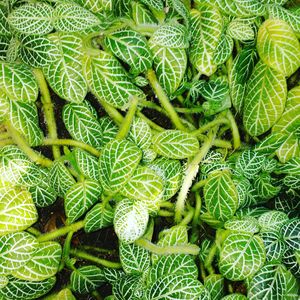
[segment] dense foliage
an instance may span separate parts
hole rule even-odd
[[[293,0],[135,0],[0,0],[0,300],[62,299],[151,300],[297,300],[299,295],[300,261],[300,223],[299,212],[300,156],[299,136],[300,120],[300,4]],[[110,237],[105,250],[96,242],[104,239],[104,233]]]

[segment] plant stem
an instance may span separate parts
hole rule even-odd
[[[238,149],[241,145],[240,136],[239,132],[238,127],[232,114],[230,110],[228,110],[227,113],[227,117],[230,123],[231,128],[233,137],[233,143],[234,149]]]
[[[84,251],[79,250],[75,249],[71,249],[70,252],[70,254],[76,257],[87,260],[93,262],[97,264],[105,267],[118,269],[122,268],[122,267],[121,263],[117,262],[114,262],[99,258],[92,255]]]
[[[185,172],[185,177],[183,181],[182,186],[177,199],[175,210],[175,221],[176,223],[180,223],[184,209],[185,204],[185,200],[187,196],[193,180],[197,174],[199,167],[199,165],[203,158],[205,157],[212,145],[215,136],[216,135],[211,132],[208,136],[208,138],[203,144],[201,148],[190,163],[189,164]]]
[[[148,240],[143,238],[141,238],[135,241],[136,246],[137,245],[144,248],[149,251],[155,254],[160,255],[179,254],[183,254],[198,255],[200,250],[198,246],[193,244],[180,245],[170,246],[159,246],[155,244],[154,244]]]
[[[101,153],[100,151],[89,145],[81,142],[70,139],[44,139],[42,146],[53,145],[64,145],[77,147],[87,151],[95,156],[99,157]]]
[[[161,132],[165,130],[165,129],[158,125],[154,122],[152,121],[143,114],[142,112],[138,111],[137,114],[137,116],[144,120],[151,128],[159,132]]]
[[[229,123],[228,119],[224,118],[218,118],[202,126],[196,130],[190,133],[196,136],[200,135],[201,134],[218,125],[225,124],[229,124]]]
[[[0,147],[2,147],[8,145],[14,144],[13,140],[11,139],[7,139],[3,140],[0,140]]]
[[[215,255],[217,251],[217,246],[215,242],[211,247],[209,251],[208,255],[205,261],[205,265],[204,263],[206,269],[208,270],[209,274],[213,274],[215,273],[214,269],[212,265],[212,263],[214,259]]]
[[[6,123],[6,127],[13,141],[32,161],[45,167],[49,167],[52,165],[52,161],[41,154],[35,151],[31,148],[27,142],[23,137],[12,125],[8,120]]]
[[[38,241],[41,242],[50,241],[67,234],[70,232],[75,232],[83,228],[84,226],[84,221],[78,221],[78,222],[62,227],[54,231],[48,233],[42,234],[42,235],[38,237]]]
[[[137,107],[139,100],[136,96],[134,96],[131,101],[130,104],[128,111],[121,125],[118,133],[116,137],[116,139],[121,140],[125,138],[130,130],[131,125],[137,109]]]
[[[108,249],[96,247],[92,246],[84,245],[83,246],[79,248],[85,250],[89,250],[100,253],[104,254],[115,255],[117,254],[115,253],[117,253],[115,249]]]
[[[203,179],[205,180],[201,180],[194,184],[191,190],[194,192],[195,192],[205,185],[207,181],[207,179]]]
[[[62,253],[62,257],[61,262],[59,267],[59,271],[63,269],[65,265],[70,268],[72,269],[73,265],[74,264],[70,263],[70,259],[69,255],[71,247],[71,243],[74,231],[70,231],[67,235],[66,239],[65,240]]]
[[[174,204],[170,202],[166,201],[165,201],[161,203],[160,204],[160,208],[168,208],[173,209],[174,208]]]
[[[48,87],[48,86],[43,73],[42,70],[38,69],[33,69],[33,73],[38,83],[41,94],[41,100],[43,107],[43,109],[48,130],[50,139],[56,139],[57,137],[57,130],[56,121],[54,115],[54,110],[53,105]],[[60,157],[60,152],[59,147],[53,145],[52,149],[54,158],[56,159]]]
[[[0,140],[6,139],[10,138],[10,136],[8,132],[3,132],[1,133],[0,134]]]
[[[41,235],[41,232],[35,228],[34,227],[30,227],[26,229],[27,232],[37,237]]]
[[[192,208],[193,209],[190,209],[186,215],[179,224],[180,225],[186,226],[187,225],[192,221],[194,215],[194,211],[196,211]]]
[[[228,141],[220,139],[215,139],[213,143],[214,146],[227,149],[231,149],[232,148],[232,144]]]
[[[158,213],[159,216],[164,217],[170,217],[174,216],[174,212],[172,212],[165,210],[159,210]]]
[[[162,106],[165,110],[173,123],[177,129],[184,131],[186,131],[186,128],[182,123],[174,108],[170,102],[165,92],[159,83],[155,73],[153,69],[151,69],[147,71],[147,77],[150,83],[150,84],[158,98]]]
[[[112,106],[101,99],[97,97],[98,100],[101,105],[109,116],[116,124],[120,126],[123,121],[123,117],[119,112],[119,111]]]
[[[196,202],[194,214],[192,224],[194,229],[198,224],[199,218],[201,211],[202,203],[201,198],[199,192],[196,192],[195,194],[195,198]]]

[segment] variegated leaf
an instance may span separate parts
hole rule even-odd
[[[236,19],[232,21],[228,25],[226,33],[232,38],[243,42],[244,41],[253,40],[255,36],[255,34],[253,28],[248,24],[238,19]]]
[[[258,218],[258,222],[261,228],[261,232],[272,232],[270,231],[278,232],[284,223],[288,221],[288,217],[285,213],[280,211],[273,210],[263,214]]]
[[[120,190],[128,181],[131,177],[135,170],[142,156],[141,150],[134,144],[128,141],[122,140],[123,141],[113,140],[104,147],[101,153],[99,162],[100,170],[100,181],[103,188],[106,193],[114,194]]]
[[[255,218],[250,216],[246,216],[242,217],[235,217],[226,221],[224,225],[224,228],[231,231],[242,232],[253,233],[253,234],[258,232],[260,231],[260,227]]]
[[[127,138],[138,146],[140,149],[145,150],[149,149],[151,145],[152,133],[151,129],[148,123],[147,123],[142,119],[138,117],[137,117],[135,118],[134,118],[131,124],[130,130],[128,134]]]
[[[300,219],[294,218],[296,219],[292,219],[285,222],[281,228],[280,231],[283,237],[283,239],[289,248],[293,250],[298,251],[300,248]]]
[[[284,134],[280,132],[275,132],[268,135],[268,136],[261,141],[255,145],[254,150],[262,154],[265,154],[270,155],[274,152],[287,140],[288,136],[287,134]],[[275,123],[274,128],[276,125]]]
[[[283,262],[285,265],[291,272],[295,277],[299,278],[300,276],[300,264],[298,263],[300,258],[300,251],[298,251],[286,250],[283,256]]]
[[[213,74],[216,71],[217,67],[213,60],[215,49],[217,46],[222,32],[223,24],[222,16],[217,8],[209,4],[203,3],[198,6],[198,10],[191,10],[191,37],[190,58],[191,62],[198,71],[203,74],[209,76]]]
[[[142,292],[143,294],[142,278],[140,275],[134,274],[127,274],[119,277],[113,284],[113,297],[117,299],[135,300],[138,299],[135,295],[141,295]]]
[[[2,36],[0,36],[0,60],[5,61],[7,57],[7,52],[9,48],[11,40],[10,37]]]
[[[230,233],[227,237],[223,243],[220,253],[219,268],[222,275],[226,278],[230,280],[235,281],[243,280],[254,275],[257,271],[261,269],[265,261],[265,250],[264,245],[262,240],[259,236],[243,232],[245,233]]]
[[[223,33],[222,33],[220,37],[217,45],[214,52],[213,59],[213,63],[217,65],[219,65],[225,63],[229,58],[232,53],[233,49],[234,43],[233,39],[229,36]]]
[[[211,300],[218,300],[222,298],[220,297],[223,297],[225,293],[224,278],[222,275],[218,274],[211,274],[205,278],[204,283],[205,288],[208,290],[211,298]]]
[[[116,138],[116,136],[119,130],[119,128],[114,122],[114,121],[107,116],[105,116],[99,119],[99,123],[101,127],[102,135],[102,141],[103,145],[105,145]],[[147,134],[146,135],[147,137]]]
[[[300,51],[300,44],[297,38],[292,29],[285,21],[276,19],[270,19],[265,21],[259,29],[257,39],[257,48],[259,55],[263,62],[285,76],[289,76],[295,72],[299,68],[300,64],[300,58],[298,54]]]
[[[74,185],[66,192],[65,196],[65,200],[64,202],[66,215],[68,218],[69,223],[72,223],[82,216],[92,205],[96,203],[100,196],[102,191],[100,184],[96,181],[88,180],[84,180],[86,181],[79,182]]]
[[[101,13],[105,11],[110,11],[112,10],[113,2],[112,0],[77,0],[78,3],[85,8],[96,14],[99,13]]]
[[[284,110],[285,102],[286,102],[287,90],[286,81],[284,75],[271,68],[260,61],[255,67],[251,76],[250,77],[247,88],[247,94],[245,100],[244,114],[243,121],[245,128],[249,133],[250,135],[257,136],[263,134],[268,130],[278,121]]]
[[[286,140],[280,147],[276,152],[276,154],[281,163],[284,163],[291,159],[291,158],[298,157],[300,156],[300,142],[298,137],[294,134],[290,134]]]
[[[8,63],[2,62],[0,72],[0,86],[6,93],[10,100],[16,101],[27,102],[33,102],[37,100],[38,94],[38,86],[34,77],[29,67],[23,64]]]
[[[71,102],[81,102],[85,98],[87,91],[87,84],[82,72],[82,60],[83,56],[82,49],[82,39],[78,35],[70,33],[62,33],[58,32],[50,35],[48,37],[57,47],[60,50],[56,60],[43,68],[43,71],[49,84],[56,94],[62,98]]]
[[[8,13],[7,8],[4,7],[6,6],[1,6],[0,9],[0,27],[1,35],[4,36],[11,36],[11,34],[8,21],[7,18]]]
[[[35,3],[29,3],[22,5],[18,7],[9,14],[8,20],[9,24],[15,29],[20,32],[26,34],[41,34],[39,35],[50,33],[53,29],[53,23],[52,25],[53,18],[52,13],[53,15],[53,9],[51,5],[44,3],[39,2]]]

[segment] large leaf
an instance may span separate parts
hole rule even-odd
[[[125,109],[129,106],[131,97],[136,96],[140,98],[145,98],[145,94],[130,81],[123,67],[115,57],[103,51],[99,51],[93,56],[86,56],[84,60],[84,72],[89,86],[92,92],[96,94],[102,100],[118,108]]]
[[[99,20],[96,16],[86,9],[80,6],[73,3],[61,3],[56,6],[53,14],[54,22],[54,26],[57,31],[70,32],[82,31],[95,25],[99,24]]]
[[[104,41],[105,45],[115,56],[119,58],[130,66],[130,73],[134,74],[138,74],[147,70],[151,68],[152,64],[152,55],[146,40],[143,36],[136,32],[132,30],[128,29],[122,29],[106,35]]]
[[[299,139],[296,135],[296,134],[291,133],[286,140],[280,147],[276,152],[276,154],[281,163],[284,163],[295,157],[299,157],[300,156],[300,152]]]
[[[153,146],[153,150],[158,153],[158,154],[168,158],[178,159],[182,159],[190,157],[195,155],[199,149],[199,143],[196,137],[188,133],[178,130],[166,130],[163,132],[159,133],[154,136],[152,140]]]
[[[131,177],[137,166],[141,158],[142,154],[140,149],[134,144],[128,141],[122,140],[123,141],[113,140],[104,147],[101,153],[99,162],[100,170],[100,178],[101,184],[105,192],[113,194],[119,191],[128,181]]]
[[[57,56],[57,60],[45,66],[43,70],[47,80],[53,90],[62,98],[71,102],[81,102],[85,98],[87,91],[87,84],[82,72],[82,60],[83,56],[82,51],[82,39],[78,35],[69,33],[62,33],[58,32],[50,35],[48,37],[57,47],[59,51],[59,55]]]
[[[44,280],[53,276],[57,273],[61,257],[62,251],[60,244],[53,242],[45,242],[39,244],[37,249],[34,253],[31,259],[26,264],[19,268],[18,268],[12,272],[12,275],[17,278],[30,281],[40,281]]]
[[[7,56],[6,54],[9,48],[10,44],[10,38],[5,36],[0,36],[0,60],[4,61],[4,59],[5,61]]]
[[[17,269],[21,267],[29,261],[32,257],[34,253],[38,248],[38,244],[37,240],[33,236],[28,233],[24,232],[18,232],[14,233],[11,233],[0,237],[0,273],[5,275],[9,275],[13,273]]]
[[[65,208],[65,212],[69,222],[72,223],[82,216],[92,205],[96,203],[100,196],[102,191],[100,184],[96,181],[88,180],[84,180],[86,181],[79,182],[74,185],[69,189],[65,195],[65,203],[64,201]]]
[[[269,19],[263,23],[258,32],[257,41],[257,49],[260,57],[265,64],[286,76],[289,76],[295,72],[299,68],[300,64],[300,58],[298,54],[300,51],[300,44],[298,40],[291,27],[284,21],[276,19]]]
[[[31,194],[25,190],[20,190],[16,188],[10,188],[6,186],[0,188],[0,236],[13,232],[20,231],[25,229],[29,227],[36,222],[38,217],[36,209],[31,197]]]
[[[93,291],[97,289],[104,281],[104,279],[103,270],[96,266],[91,265],[87,265],[79,268],[73,271],[70,278],[71,289],[81,294],[85,294]]]
[[[38,86],[32,73],[29,67],[23,64],[7,63],[2,62],[0,72],[0,86],[6,93],[10,100],[16,101],[29,102],[33,102],[37,99],[38,93]]]
[[[221,299],[222,295],[223,297],[225,293],[224,281],[224,277],[222,275],[218,274],[211,274],[205,278],[204,283],[205,288],[209,291],[211,298],[211,300],[217,300]]]
[[[150,253],[145,249],[141,247],[134,244],[131,244],[121,243],[119,247],[120,257],[121,264],[124,271],[129,274],[140,274],[147,271],[150,267]]]
[[[259,271],[252,279],[249,284],[248,297],[251,300],[269,299],[288,300],[298,300],[298,287],[296,279],[293,276],[283,265],[278,264],[268,264],[259,270]]]
[[[217,65],[219,65],[225,63],[229,58],[232,52],[234,44],[234,42],[232,38],[224,33],[222,33],[220,37],[213,56],[213,63]]]
[[[101,149],[101,140],[102,136],[101,129],[100,125],[90,109],[86,102],[78,104],[73,103],[65,105],[63,111],[63,120],[66,127],[68,131],[75,140],[79,140],[96,148],[97,149]]]
[[[20,299],[25,300],[29,300],[38,299],[50,291],[55,284],[56,280],[55,276],[42,281],[32,282],[34,281],[27,281],[16,279],[12,277],[9,282],[4,288],[0,289],[0,298],[1,296],[6,300],[16,300]]]
[[[143,235],[146,229],[148,222],[149,216],[147,206],[143,202],[130,200],[128,199],[124,199],[118,203],[115,211],[114,220],[114,229],[118,237],[122,242],[127,243],[132,243]]]
[[[238,207],[238,196],[236,188],[234,183],[228,170],[224,170],[222,171],[215,171],[211,173],[208,177],[207,181],[204,188],[204,194],[206,206],[208,211],[212,216],[221,221],[225,221],[231,218],[234,214]]]
[[[37,109],[34,103],[25,103],[14,101],[10,101],[10,120],[14,128],[24,135],[25,138],[32,147],[37,146],[41,144],[43,139],[43,133],[39,126],[39,122],[38,113]]]
[[[11,34],[7,18],[8,13],[7,9],[3,6],[1,6],[0,9],[0,27],[1,35],[4,36],[10,36]]]
[[[269,67],[260,61],[255,67],[253,72],[249,80],[247,88],[247,94],[245,100],[244,114],[243,121],[245,128],[251,135],[256,136],[260,135],[270,129],[279,119],[283,112],[287,93],[286,81],[284,75]]]
[[[281,228],[281,233],[285,242],[288,246],[291,249],[297,251],[300,249],[300,219],[294,219],[287,221]]]
[[[213,60],[215,48],[217,47],[219,39],[221,35],[223,26],[222,16],[217,8],[209,4],[202,3],[198,6],[198,10],[191,10],[191,37],[190,58],[191,62],[199,72],[205,75],[210,76],[216,71],[217,67]]]
[[[265,261],[265,250],[263,242],[260,237],[256,236],[251,233],[230,233],[223,243],[220,255],[219,266],[220,271],[222,275],[226,278],[230,280],[235,281],[243,280],[254,275],[263,265]]]
[[[9,24],[18,31],[25,34],[45,34],[50,33],[53,29],[52,20],[53,8],[48,4],[44,3],[40,3],[29,3],[18,7],[9,15],[8,20]]]

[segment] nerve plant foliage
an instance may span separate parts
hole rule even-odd
[[[92,0],[2,1],[0,6],[0,299],[86,299],[90,297],[121,300],[188,300],[298,299],[300,270],[300,228],[299,209],[300,153],[299,142],[300,108],[299,68],[300,64],[300,7],[298,1],[276,0],[216,0],[212,1],[166,0]],[[47,214],[60,205],[64,206],[65,226],[51,231],[44,221],[50,218]],[[112,240],[118,238],[119,249],[99,250],[93,238],[104,239],[103,230],[107,226]],[[91,232],[95,232],[86,246],[82,240],[88,241]]]

